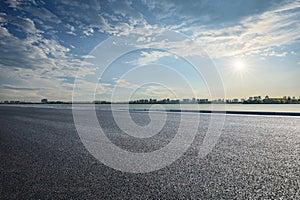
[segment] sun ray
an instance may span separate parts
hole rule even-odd
[[[235,60],[234,66],[235,70],[240,71],[241,71],[245,70],[246,66],[245,62],[244,62],[240,60],[236,61]]]

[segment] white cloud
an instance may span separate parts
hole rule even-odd
[[[283,12],[288,10],[291,11],[300,7],[299,2],[295,2],[281,7],[277,9],[265,12],[259,15],[250,17],[242,21],[237,25],[220,29],[194,33],[197,41],[201,42],[208,51],[211,56],[216,57],[221,57],[232,56],[242,54],[253,54],[260,53],[261,50],[269,49],[271,51],[266,53],[267,54],[275,56],[283,56],[287,53],[275,53],[273,49],[279,46],[291,44],[300,38],[299,31],[300,33],[300,26],[299,22],[300,14],[299,12]]]
[[[38,18],[44,22],[48,23],[50,23],[48,22],[57,24],[61,23],[61,21],[57,16],[47,9],[45,8],[41,8],[30,6],[26,7],[22,7],[18,8],[21,9],[25,11]]]
[[[70,30],[65,33],[76,36],[76,33],[74,32],[75,30],[74,26],[70,25],[71,24],[66,24],[66,28]]]
[[[262,53],[259,55],[266,56],[271,56],[280,57],[284,57],[289,53],[287,52],[282,52],[280,53],[273,51],[270,52]]]
[[[133,83],[126,81],[128,80],[123,79],[114,79],[115,85],[115,87],[122,88],[129,88],[127,89],[138,88],[139,86],[140,85]]]
[[[84,56],[80,56],[85,59],[91,59],[96,57],[92,55],[82,55]]]
[[[6,13],[0,13],[0,23],[4,23],[7,22],[7,18],[6,20],[7,16]]]
[[[164,42],[156,43],[155,39],[149,40],[149,44],[144,47],[151,47],[149,48],[175,49],[177,53],[181,51],[183,56],[202,54],[201,47],[207,51],[210,57],[216,58],[229,57],[240,55],[253,55],[274,56],[283,57],[288,54],[277,48],[278,47],[295,43],[300,37],[300,25],[299,23],[300,13],[296,10],[300,8],[300,3],[296,1],[280,6],[256,15],[251,16],[241,20],[237,24],[224,26],[218,28],[203,24],[193,24],[197,19],[194,18],[190,19],[188,18],[181,23],[167,26],[171,30],[182,32],[192,36],[193,42],[184,41],[172,42]],[[157,34],[157,30],[154,28],[148,28],[144,27],[139,30],[135,29],[130,33],[141,35],[140,39],[137,41],[145,42],[147,37],[150,37]],[[145,30],[149,33],[143,34]]]
[[[129,64],[133,64],[139,66],[143,66],[148,64],[153,63],[160,59],[161,58],[168,56],[171,56],[171,54],[167,52],[159,51],[154,51],[148,52],[142,51],[140,55],[140,57],[135,60],[126,63]]]
[[[88,28],[88,29],[83,31],[84,35],[89,36],[93,35],[94,31],[94,29],[92,28]]]
[[[60,44],[57,40],[44,38],[38,31],[29,35],[24,39],[20,39],[9,32],[7,28],[0,26],[0,37],[2,49],[0,47],[0,64],[2,85],[0,89],[1,93],[1,99],[33,100],[37,101],[41,98],[46,98],[59,100],[70,100],[73,84],[70,82],[65,82],[62,77],[71,78],[76,76],[78,69],[82,72],[77,77],[83,77],[89,74],[94,74],[95,69],[91,67],[93,65],[87,61],[83,61],[69,53],[70,49]]]
[[[35,27],[35,26],[34,22],[30,19],[28,18],[14,17],[10,17],[9,20],[10,23],[17,26],[22,29],[25,33],[31,33],[33,34],[39,32]]]
[[[64,0],[57,3],[57,12],[52,12],[45,8],[33,7],[34,2],[26,5],[18,1],[7,1],[9,7],[20,10],[23,16],[12,16],[0,12],[0,39],[1,43],[0,54],[0,66],[2,71],[14,84],[5,84],[14,91],[11,95],[25,95],[21,89],[39,86],[45,91],[35,90],[30,91],[31,95],[35,95],[39,98],[47,93],[57,98],[63,97],[64,93],[70,95],[71,85],[63,82],[57,76],[65,76],[74,77],[81,66],[80,77],[94,73],[90,63],[81,61],[81,59],[93,58],[88,55],[72,55],[70,49],[65,46],[63,41],[59,40],[56,35],[46,31],[54,28],[58,23],[63,23],[56,27],[58,32],[64,31],[65,33],[75,35],[75,26],[77,34],[82,34],[86,36],[93,36],[97,30],[110,35],[123,36],[134,34],[138,35],[137,47],[146,48],[156,48],[168,51],[178,52],[180,56],[202,55],[203,51],[198,47],[203,47],[211,57],[218,58],[242,55],[254,55],[283,57],[289,54],[280,47],[298,42],[300,37],[299,11],[300,5],[299,1],[290,2],[273,9],[242,19],[234,24],[223,24],[218,28],[207,23],[202,23],[210,20],[210,16],[190,15],[183,15],[173,12],[175,8],[173,3],[144,2],[152,12],[158,7],[161,12],[153,14],[154,20],[147,21],[143,11],[134,7],[133,2],[107,2],[107,7],[111,6],[111,13],[101,8],[101,1],[81,2]],[[171,54],[166,52],[156,51],[148,52],[144,51],[138,59],[128,63],[139,65],[146,65]],[[175,41],[158,39],[164,28],[185,33],[192,38],[193,42],[187,40]],[[21,39],[7,29],[6,23],[12,24],[27,35],[25,39]],[[119,87],[128,88],[138,86],[133,83],[123,80],[114,80]],[[174,16],[174,22],[168,25],[166,20]],[[100,92],[109,91],[107,84]],[[23,17],[25,13],[30,13],[27,17]],[[61,18],[57,17],[59,11]],[[290,54],[296,55],[292,50]],[[150,89],[156,91],[155,87]],[[44,37],[46,33],[49,37]],[[55,94],[55,90],[60,91]]]
[[[5,1],[8,5],[8,6],[14,9],[18,8],[18,6],[22,3],[20,1],[16,0],[7,0]]]
[[[47,57],[44,51],[38,47],[31,44],[37,40],[32,38],[34,37],[29,37],[28,39],[24,40],[22,40],[16,37],[9,33],[7,29],[3,27],[0,27],[0,38],[2,43],[1,44],[2,48],[0,48],[0,65],[4,66],[20,68],[38,68],[42,65],[48,64],[52,62],[45,58]]]

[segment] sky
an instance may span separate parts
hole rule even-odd
[[[56,0],[50,1],[32,0],[26,1],[6,0],[0,2],[0,100],[40,101],[41,99],[70,101],[74,99],[79,100],[106,100],[123,101],[144,98],[230,98],[245,98],[256,95],[276,97],[289,96],[300,97],[300,1],[295,0],[287,1],[247,0],[241,1],[231,0],[223,1],[219,0],[151,1],[144,0],[138,1],[98,1],[94,0],[86,1]]]

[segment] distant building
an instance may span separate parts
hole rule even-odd
[[[11,101],[8,103],[13,104],[19,104],[21,102],[19,101]]]
[[[238,103],[240,101],[236,98],[231,101],[234,103]]]
[[[198,103],[208,103],[208,99],[198,99]]]
[[[150,99],[149,101],[151,104],[156,103],[157,103],[157,99]]]
[[[183,103],[189,103],[190,101],[190,99],[183,99]]]
[[[48,103],[48,100],[46,99],[41,99],[41,103]]]
[[[254,96],[253,99],[256,100],[261,100],[261,96]]]

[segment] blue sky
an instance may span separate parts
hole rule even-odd
[[[241,98],[256,95],[265,95],[280,97],[287,95],[300,97],[300,1],[270,1],[252,0],[238,1],[234,0],[222,1],[154,1],[112,1],[71,1],[67,0],[55,1],[26,1],[8,0],[0,2],[0,83],[1,101],[12,100],[38,101],[43,98],[71,101],[75,79],[81,85],[81,97],[84,101],[87,94],[94,93],[96,99],[109,100],[114,92],[114,100],[125,100],[129,98],[193,98],[209,98],[211,89],[218,86],[206,85],[212,80],[221,79],[226,98]],[[96,68],[103,64],[101,60],[95,63],[96,56],[106,51],[103,47],[97,50],[100,44],[110,38],[126,38],[133,35],[138,37],[136,44],[139,49],[121,56],[113,61],[100,78]],[[208,76],[204,77],[197,73],[189,61],[189,57],[201,55],[204,50],[221,77]],[[183,35],[191,41],[182,40],[172,44],[158,39],[162,29]],[[179,55],[169,53],[175,47]],[[243,69],[237,68],[237,63],[243,63]],[[210,70],[210,66],[206,66],[203,70]],[[170,42],[174,35],[170,34]],[[218,97],[223,98],[223,92]],[[218,94],[212,96],[217,98]]]

